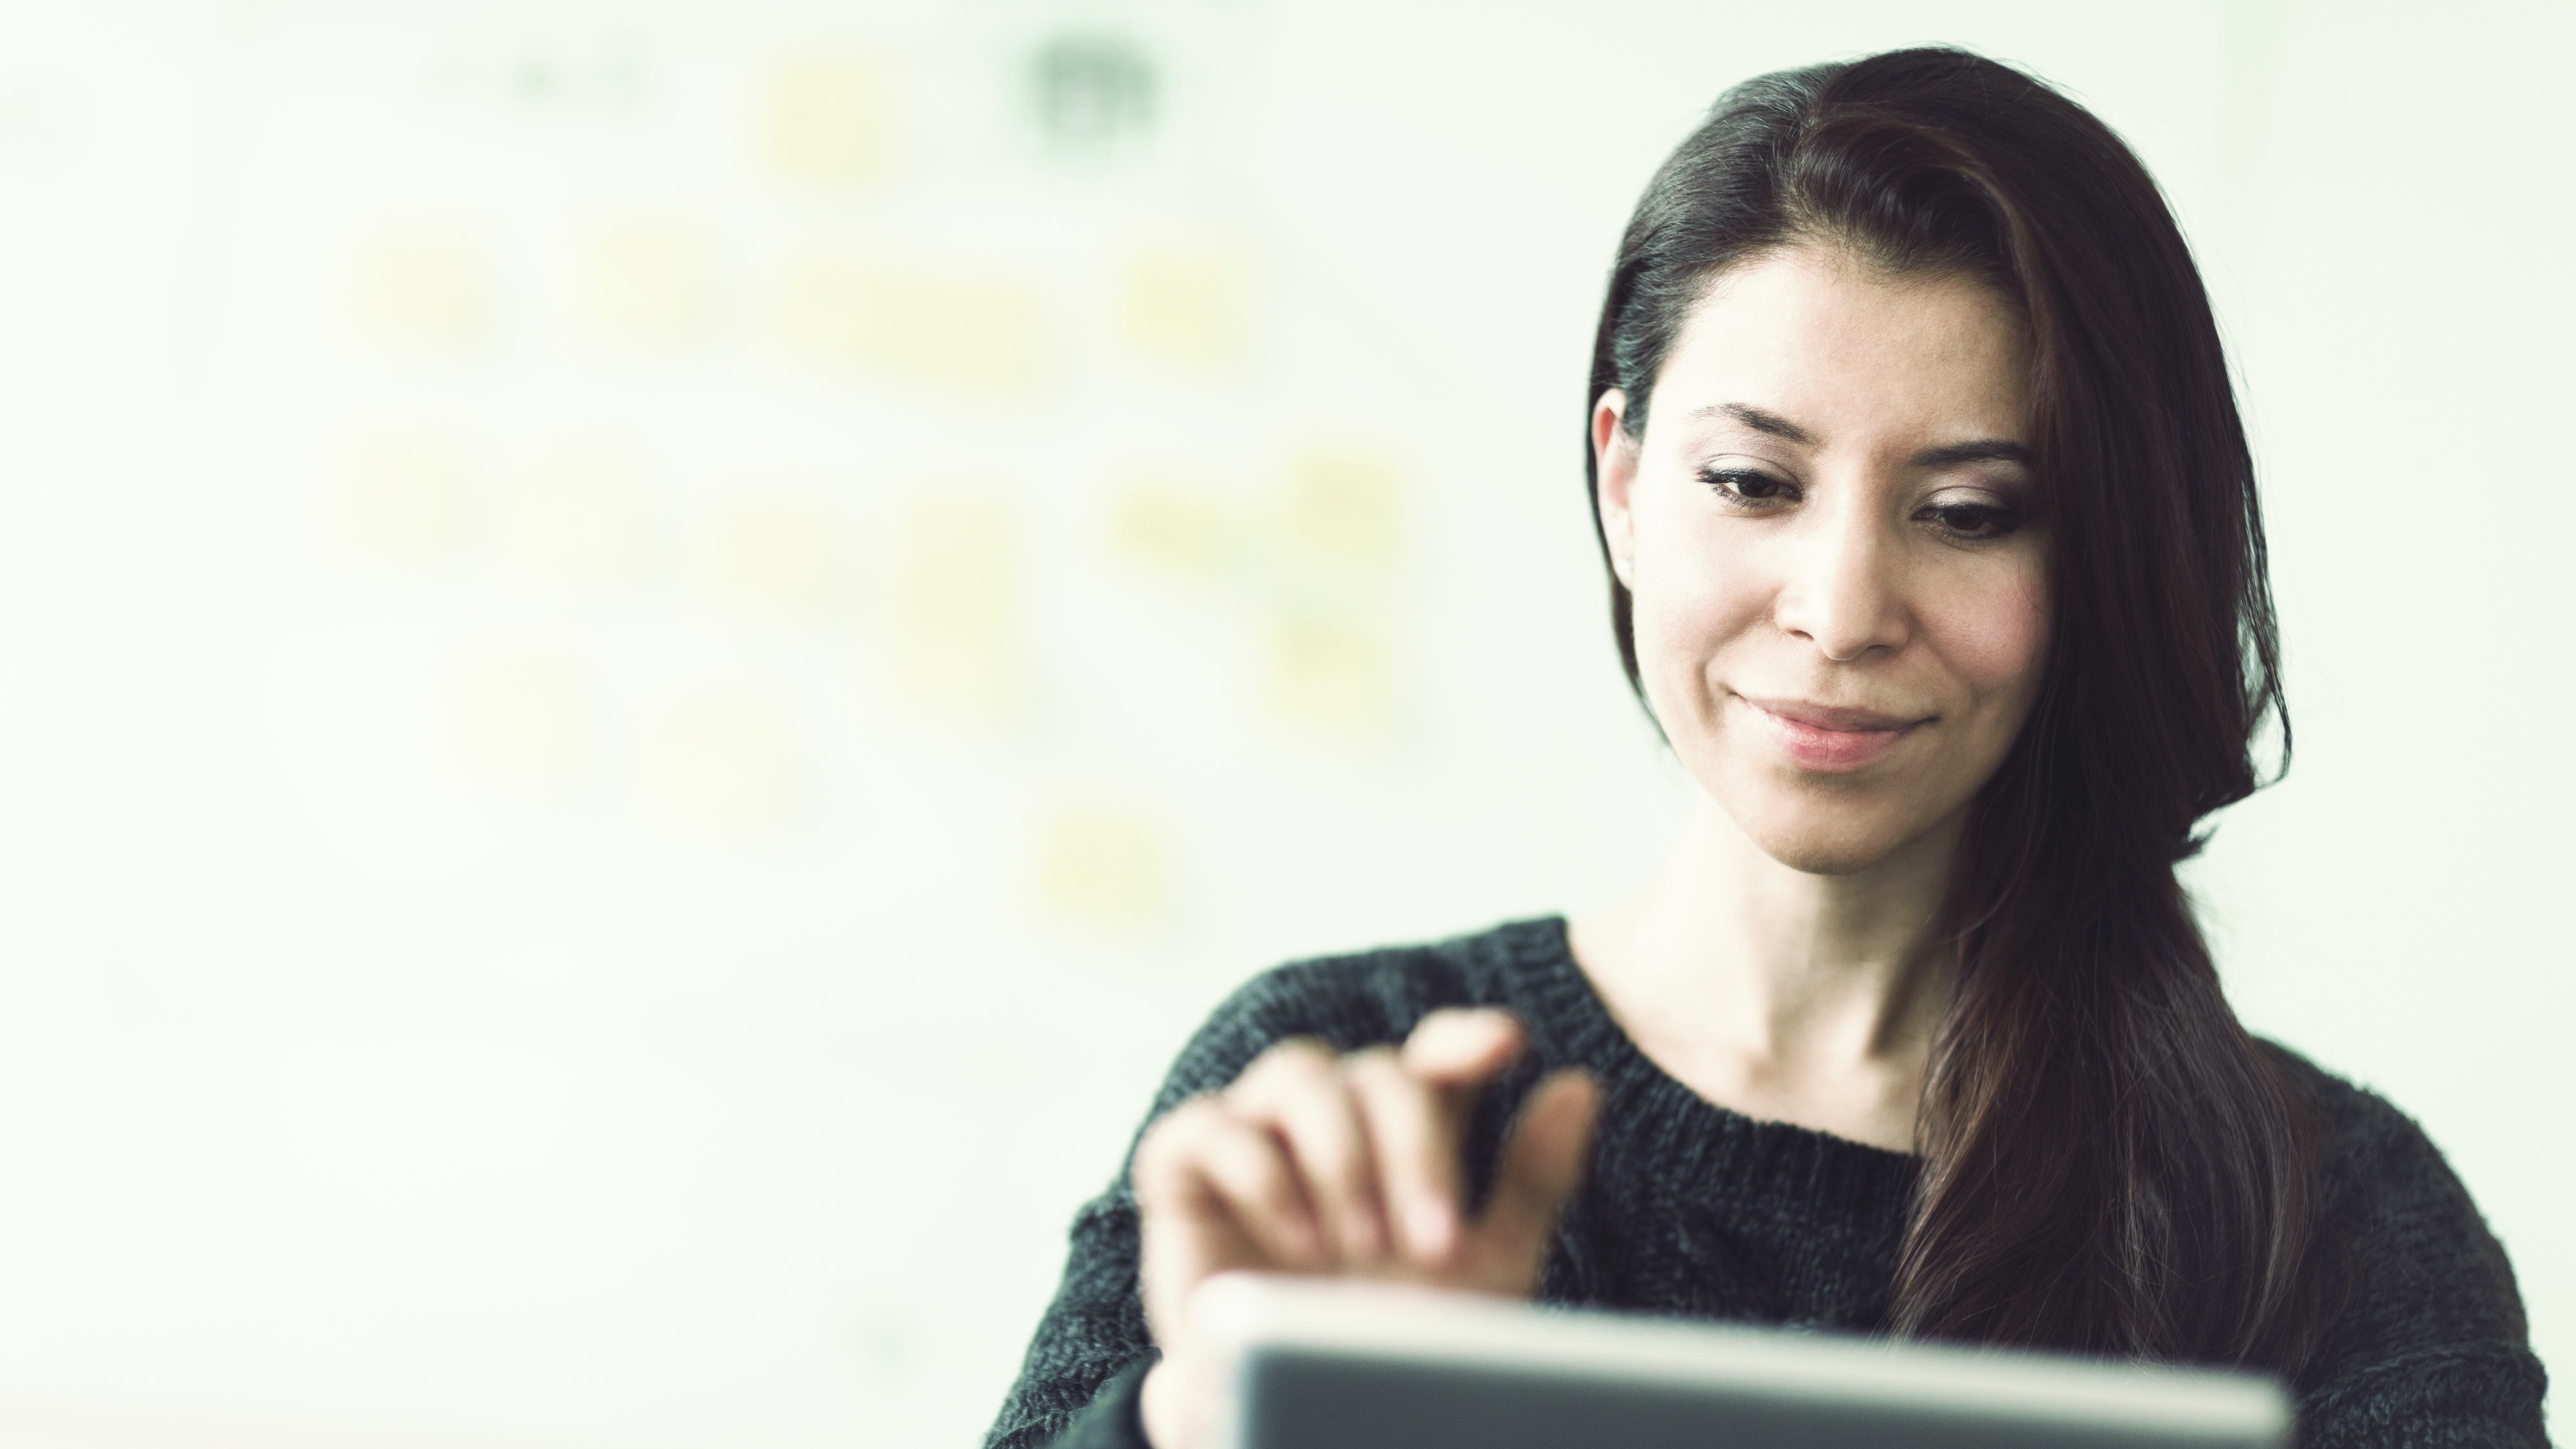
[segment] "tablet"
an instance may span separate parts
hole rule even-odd
[[[1193,1323],[1217,1350],[1231,1393],[1217,1442],[1232,1449],[1885,1449],[2269,1449],[2290,1443],[2293,1409],[2275,1380],[2249,1373],[2118,1364],[2099,1360],[1569,1310],[1432,1290],[1232,1273],[1208,1280],[1192,1303]]]

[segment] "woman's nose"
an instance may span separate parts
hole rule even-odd
[[[1895,574],[1897,550],[1871,509],[1848,506],[1809,514],[1810,527],[1799,531],[1774,608],[1778,627],[1812,643],[1828,658],[1837,662],[1855,661],[1875,651],[1890,652],[1902,647],[1909,635],[1907,614]]]

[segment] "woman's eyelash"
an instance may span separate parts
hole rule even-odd
[[[2016,531],[2025,520],[2021,510],[2007,506],[1981,503],[1956,503],[1930,506],[1917,511],[1915,517],[1936,523],[1948,536],[1967,543],[1999,539]],[[1758,470],[1701,468],[1697,476],[1731,506],[1748,509],[1779,501],[1797,494],[1797,485]]]
[[[1786,492],[1794,492],[1794,485],[1772,476],[1755,470],[1701,468],[1699,477],[1727,501],[1739,506],[1771,502]]]
[[[2020,510],[1996,505],[1964,503],[1934,506],[1924,509],[1917,516],[1934,518],[1946,531],[1963,540],[1981,541],[2002,538],[2017,530],[2024,520]]]

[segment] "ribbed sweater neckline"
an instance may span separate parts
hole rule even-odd
[[[1604,1093],[1602,1145],[1615,1159],[1595,1166],[1614,1169],[1630,1150],[1642,1153],[1669,1187],[1688,1197],[1737,1201],[1756,1199],[1835,1217],[1877,1218],[1905,1210],[1921,1169],[1922,1159],[1791,1123],[1758,1119],[1711,1102],[1654,1064],[1620,1025],[1572,955],[1564,916],[1553,915],[1508,923],[1485,938],[1497,948],[1493,962],[1512,1000],[1528,1002],[1529,1026],[1541,1057],[1583,1066],[1594,1074]]]

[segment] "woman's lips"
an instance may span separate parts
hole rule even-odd
[[[1739,695],[1790,761],[1809,771],[1840,773],[1860,770],[1886,756],[1901,740],[1928,721],[1929,717],[1908,718],[1871,711],[1818,705],[1802,701],[1758,699]]]

